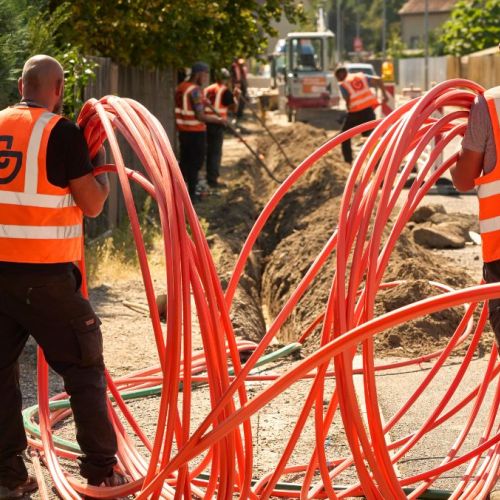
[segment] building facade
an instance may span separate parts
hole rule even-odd
[[[425,5],[427,2],[428,12],[429,34],[439,28],[450,18],[450,14],[457,0],[426,0],[408,0],[399,11],[401,19],[401,26],[402,40],[409,49],[414,49],[423,48],[424,44],[425,28]]]

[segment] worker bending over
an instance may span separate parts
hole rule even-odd
[[[239,88],[234,88],[234,93],[229,89],[228,85],[230,78],[230,74],[227,69],[223,68],[216,73],[216,82],[204,89],[204,94],[207,104],[205,114],[209,116],[218,116],[223,118],[227,123],[228,115],[228,111],[232,113],[236,113],[238,106],[238,98],[241,93]],[[225,125],[217,123],[207,123],[207,150],[206,159],[207,181],[209,186],[213,188],[219,188],[226,186],[218,181],[220,173]]]
[[[380,77],[371,75],[367,75],[361,72],[357,73],[349,73],[344,66],[340,66],[335,71],[335,75],[338,82],[342,96],[346,102],[347,114],[341,132],[346,131],[376,118],[374,110],[379,104],[377,98],[370,89],[370,83],[381,90],[383,103],[387,102],[388,98],[384,84]],[[353,158],[350,138],[342,143],[342,151],[344,159],[347,163],[352,164]],[[371,131],[363,132],[363,136],[369,135]]]
[[[198,174],[204,164],[206,152],[206,123],[226,125],[226,121],[222,118],[215,115],[207,115],[205,112],[204,99],[201,88],[208,83],[209,69],[208,65],[202,62],[197,62],[192,67],[189,79],[180,83],[176,88],[175,99],[175,116],[179,139],[180,151],[180,157],[179,162],[181,171],[188,188],[191,199],[196,201],[196,188],[198,181]]]
[[[27,445],[22,416],[22,396],[20,391],[18,359],[30,334],[35,339],[52,369],[62,376],[74,416],[77,439],[83,454],[80,458],[80,472],[89,484],[115,486],[126,480],[113,469],[116,463],[117,439],[107,411],[105,370],[100,322],[88,301],[81,294],[82,275],[74,263],[81,260],[83,214],[94,218],[101,212],[109,191],[107,175],[94,176],[86,142],[80,129],[73,123],[61,117],[64,87],[63,68],[54,58],[38,54],[26,61],[19,83],[21,102],[0,112],[0,393],[2,397],[0,408],[0,498],[16,498],[36,489],[37,483],[28,473],[21,454]]]

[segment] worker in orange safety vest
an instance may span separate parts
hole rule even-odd
[[[490,283],[500,282],[500,86],[487,90],[484,94],[477,97],[471,109],[462,145],[462,149],[456,164],[450,171],[454,185],[460,191],[466,192],[476,188],[479,202],[479,227],[482,241],[483,275],[485,282]],[[500,350],[500,299],[491,299],[488,304],[490,324],[495,334],[497,346]],[[500,490],[496,489],[490,493],[488,498],[500,500]]]
[[[192,65],[190,77],[177,86],[175,94],[175,119],[178,132],[180,151],[179,163],[184,179],[187,184],[190,196],[193,201],[197,200],[196,188],[198,183],[198,175],[205,161],[206,149],[206,124],[211,123],[226,126],[226,119],[213,115],[206,115],[202,87],[208,83],[209,73],[209,66],[201,61]]]
[[[378,100],[370,88],[370,84],[380,89],[382,93],[382,102],[387,102],[388,98],[384,84],[380,77],[372,75],[367,75],[363,73],[349,73],[346,67],[340,66],[335,71],[335,75],[338,82],[342,96],[346,102],[347,112],[341,131],[345,131],[372,120],[376,119],[374,110],[379,104]],[[342,143],[342,151],[344,159],[347,163],[352,164],[353,158],[351,140],[347,140]],[[370,131],[363,133],[364,136],[370,135]]]
[[[238,98],[241,94],[241,90],[237,86],[232,92],[228,86],[230,78],[230,74],[227,69],[223,68],[216,72],[216,82],[210,85],[204,89],[204,94],[207,104],[205,111],[206,115],[210,116],[212,115],[219,116],[226,120],[228,119],[228,112],[236,113],[238,106]],[[207,123],[207,151],[206,160],[207,182],[211,188],[219,188],[226,186],[218,180],[220,173],[224,135],[225,126],[215,123]]]
[[[108,174],[94,175],[93,167],[106,162],[103,151],[91,162],[86,141],[77,125],[61,116],[64,90],[64,75],[62,66],[50,56],[38,55],[26,60],[19,83],[21,102],[0,112],[0,393],[3,399],[0,408],[0,498],[17,498],[37,488],[37,481],[28,474],[22,455],[27,443],[23,422],[18,359],[30,335],[36,340],[51,368],[61,376],[70,402],[77,431],[76,436],[81,450],[80,473],[92,485],[118,485],[126,479],[114,470],[116,463],[117,439],[108,414],[106,391],[107,391],[100,322],[88,300],[81,293],[82,276],[75,263],[82,259],[83,237],[83,216],[96,217],[102,210],[109,191]]]
[[[484,263],[483,272],[486,282],[500,282],[500,86],[488,90],[477,98],[471,110],[466,130],[462,144],[462,150],[456,165],[450,169],[454,185],[460,191],[468,191],[476,187],[479,201],[479,226],[482,243],[482,254]],[[500,299],[490,300],[489,307],[490,321],[496,336],[497,342],[500,347]]]
[[[237,112],[236,113],[236,117],[240,120],[243,116],[246,101],[248,98],[248,68],[245,59],[240,57],[241,58],[234,58],[233,62],[231,66],[231,74],[233,89],[240,88],[242,98],[239,99]]]

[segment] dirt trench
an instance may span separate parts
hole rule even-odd
[[[233,324],[237,335],[254,340],[260,339],[271,321],[279,312],[335,229],[342,195],[349,170],[338,147],[321,160],[304,175],[282,200],[266,225],[252,253],[237,291],[232,310]],[[225,286],[244,241],[257,216],[278,186],[241,147],[228,140],[225,148],[237,148],[226,162],[223,179],[230,185],[226,193],[201,204],[197,210],[200,216],[206,220],[208,237],[221,278]],[[474,283],[469,275],[457,266],[445,255],[440,255],[415,243],[412,232],[416,225],[411,223],[400,237],[391,257],[383,281],[406,280],[398,286],[378,292],[374,314],[379,315],[410,303],[443,292],[427,282],[433,279],[458,289]],[[463,315],[462,308],[454,308],[423,317],[377,335],[375,339],[376,356],[415,356],[431,352],[446,345]],[[333,257],[330,258],[279,333],[277,340],[280,344],[297,340],[301,334],[324,309],[334,273]],[[273,131],[293,163],[297,165],[328,138],[325,131],[306,124],[297,123],[290,127],[282,127]],[[275,176],[283,180],[292,171],[269,136],[253,135],[254,144]],[[306,352],[315,350],[320,342],[318,328],[304,345]],[[491,343],[491,337],[486,335],[482,342]]]

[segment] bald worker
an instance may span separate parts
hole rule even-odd
[[[65,389],[69,396],[76,427],[76,437],[82,451],[80,462],[81,475],[92,485],[118,485],[125,479],[115,471],[117,444],[116,436],[108,415],[106,403],[106,389],[100,323],[90,304],[82,295],[80,289],[82,277],[75,263],[81,260],[83,216],[95,217],[101,212],[110,189],[106,175],[94,176],[86,142],[81,131],[75,124],[61,116],[64,87],[63,68],[54,58],[39,54],[26,61],[18,86],[22,97],[19,103],[0,112],[0,393],[2,397],[0,408],[0,498],[16,498],[36,489],[36,480],[29,476],[21,454],[28,447],[21,413],[22,403],[19,381],[18,359],[30,334],[42,349],[49,365],[63,378]]]

